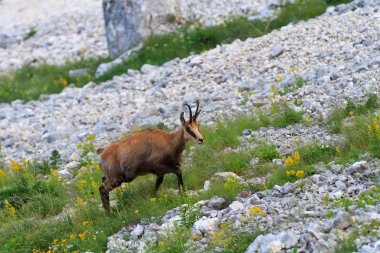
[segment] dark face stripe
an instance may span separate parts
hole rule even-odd
[[[197,138],[194,132],[187,126],[184,128],[186,128],[186,132],[194,138],[197,139]]]

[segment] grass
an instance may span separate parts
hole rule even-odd
[[[111,59],[107,57],[96,59],[83,59],[73,62],[67,62],[66,64],[59,66],[44,64],[37,66],[26,66],[8,75],[0,76],[0,102],[9,102],[19,99],[25,101],[38,99],[41,94],[49,94],[61,92],[67,85],[72,84],[81,87],[90,81],[100,82],[112,79],[116,75],[126,73],[128,69],[140,69],[143,64],[161,65],[166,62],[176,58],[184,58],[194,53],[200,53],[215,47],[220,44],[226,43],[230,43],[236,39],[244,40],[248,38],[254,38],[262,36],[276,29],[278,29],[290,23],[313,18],[323,13],[329,5],[335,5],[341,3],[347,2],[347,0],[332,1],[324,0],[300,0],[293,4],[285,4],[279,12],[277,17],[272,21],[264,20],[250,21],[244,17],[240,17],[227,21],[221,25],[210,27],[201,27],[194,24],[190,26],[185,26],[180,30],[164,35],[150,37],[145,41],[142,49],[136,53],[122,65],[116,67],[95,80],[94,76],[95,70],[102,63],[107,62]],[[70,69],[77,69],[80,68],[88,68],[92,70],[91,74],[71,80],[68,73]],[[35,34],[36,30],[31,30],[25,38],[29,38]]]
[[[332,133],[336,133],[337,134],[342,133],[342,129],[344,125],[343,120],[351,116],[358,116],[372,112],[379,108],[379,104],[378,97],[374,94],[368,94],[368,97],[365,103],[361,104],[357,104],[350,100],[348,100],[345,107],[341,107],[335,108],[327,119],[327,123]]]
[[[161,216],[168,210],[184,203],[191,205],[202,199],[208,199],[215,195],[232,201],[246,187],[253,191],[266,189],[312,175],[315,171],[313,164],[321,162],[339,161],[354,148],[350,146],[342,146],[342,150],[315,144],[300,147],[286,159],[285,166],[274,165],[270,161],[279,156],[272,144],[259,142],[256,149],[243,152],[226,151],[226,148],[237,148],[240,144],[239,136],[244,129],[256,130],[262,127],[274,125],[284,126],[293,121],[283,116],[294,115],[290,108],[282,104],[273,104],[277,113],[271,114],[267,112],[257,111],[249,115],[242,115],[232,119],[219,119],[214,127],[205,127],[200,130],[205,138],[205,144],[201,146],[190,146],[187,150],[190,161],[182,166],[185,185],[188,189],[197,190],[203,188],[203,183],[215,173],[221,171],[232,171],[244,176],[255,174],[266,177],[266,186],[244,186],[231,179],[226,182],[213,185],[211,190],[195,196],[189,196],[185,194],[174,195],[167,189],[176,187],[175,177],[170,175],[166,176],[160,192],[154,196],[155,176],[140,177],[129,184],[125,184],[113,192],[113,198],[118,201],[112,212],[108,215],[101,209],[98,189],[102,174],[96,161],[88,155],[95,149],[94,136],[90,135],[87,141],[78,146],[82,155],[82,167],[72,171],[75,176],[69,187],[57,177],[56,170],[47,171],[49,167],[61,166],[58,152],[53,152],[49,160],[34,164],[13,162],[9,171],[0,170],[0,177],[0,251],[5,252],[11,251],[28,252],[35,250],[46,251],[51,247],[62,253],[71,244],[70,250],[101,252],[105,251],[108,236],[117,232],[122,225],[134,224],[142,220],[159,221]],[[179,231],[163,241],[163,245],[171,245],[163,248],[169,252],[182,251],[183,242],[189,240],[188,230],[181,228],[181,236],[177,238]],[[234,233],[226,237],[234,243],[224,245],[227,252],[243,252],[250,241],[249,235]],[[358,197],[358,203],[363,206],[372,204],[379,199],[378,190],[373,190],[371,193]],[[196,219],[197,213],[190,213],[187,208],[184,228],[189,228]],[[249,164],[250,159],[258,157],[261,162],[253,166]],[[361,152],[367,152],[371,146],[370,140]],[[350,202],[341,202],[342,207],[347,208]],[[70,215],[62,215],[62,210],[69,210]],[[342,129],[343,133],[349,125],[345,125]],[[302,190],[302,180],[298,185]],[[283,110],[290,110],[286,115]],[[295,117],[301,121],[303,117]],[[358,117],[368,115],[364,113]],[[373,137],[377,137],[376,130]],[[159,243],[153,247],[160,247]],[[360,125],[353,127],[365,127]]]
[[[196,196],[174,195],[166,190],[170,188],[176,188],[176,179],[171,174],[165,177],[161,190],[158,195],[154,195],[155,176],[141,177],[115,190],[113,194],[118,203],[112,213],[108,215],[100,208],[100,201],[98,190],[102,175],[96,161],[89,156],[95,148],[94,142],[94,136],[90,135],[87,141],[78,146],[82,156],[81,163],[82,167],[72,171],[74,178],[68,187],[57,176],[57,170],[46,171],[60,165],[60,156],[55,150],[48,160],[25,163],[14,162],[10,170],[0,175],[0,198],[3,202],[0,208],[0,241],[0,251],[31,251],[35,249],[47,251],[51,246],[63,251],[69,244],[73,245],[71,250],[102,252],[106,247],[107,237],[118,231],[123,224],[129,224],[153,217],[160,217],[168,210],[184,203],[192,204],[202,199],[208,199],[215,195],[223,197],[228,200],[233,200],[244,187],[234,180],[230,179],[226,182],[213,185],[211,190]],[[219,119],[215,127],[201,129],[202,133],[207,139],[205,145],[188,148],[192,162],[183,165],[183,173],[185,186],[195,190],[203,188],[203,182],[219,171],[233,171],[239,174],[243,174],[250,169],[249,162],[253,154],[249,152],[225,152],[226,147],[237,147],[240,143],[239,137],[243,129],[257,129],[268,124],[285,125],[278,120],[289,121],[276,114],[271,115],[259,111],[247,117],[239,116],[234,119]],[[274,147],[269,144],[263,144],[256,155],[264,159],[270,159],[279,155],[274,152]],[[61,219],[56,217],[65,209],[71,210],[72,215],[61,215]],[[190,215],[187,224],[191,224],[195,217]]]
[[[25,41],[31,38],[37,34],[37,29],[36,31],[35,27],[31,27],[28,32],[23,39]]]
[[[83,86],[88,82],[93,80],[94,74],[96,69],[99,64],[105,61],[104,57],[98,59],[82,60],[74,62],[70,62],[60,66],[45,64],[37,66],[28,66],[18,69],[12,74],[0,76],[0,103],[3,102],[8,103],[18,99],[25,100],[23,101],[35,100],[39,98],[41,94],[46,94],[59,93],[67,86],[72,83],[79,87]],[[88,76],[72,79],[69,76],[69,70],[74,69],[78,69],[81,68],[89,68],[93,71]]]

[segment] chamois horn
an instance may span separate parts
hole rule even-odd
[[[197,105],[196,110],[194,116],[194,120],[196,120],[198,116],[201,111],[200,109],[199,111],[199,100],[197,100],[196,103]]]
[[[187,104],[184,104],[188,107],[189,111],[189,122],[192,122],[193,119],[191,107]]]

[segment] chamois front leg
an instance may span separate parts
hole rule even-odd
[[[157,177],[155,187],[155,191],[157,192],[159,188],[163,181],[164,175],[157,175]]]
[[[116,180],[118,179],[110,180],[106,178],[102,179],[102,183],[99,189],[100,194],[103,206],[107,211],[110,211],[110,207],[109,192],[113,190],[115,188],[120,186],[123,182],[122,180]]]

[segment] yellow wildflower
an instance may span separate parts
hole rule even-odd
[[[5,207],[7,211],[11,216],[15,216],[16,212],[16,210],[14,206],[11,205],[13,204],[10,204],[8,200],[5,199],[4,201]]]
[[[98,186],[94,180],[93,182],[92,180],[91,185],[95,190],[96,188],[97,190]]]
[[[88,230],[86,230],[82,233],[78,234],[78,237],[82,240],[84,240],[87,234],[89,233]]]
[[[90,224],[90,221],[83,221],[82,224],[84,226],[88,226],[86,225]]]
[[[51,172],[52,177],[54,178],[58,178],[58,170],[52,169]]]
[[[96,235],[93,235],[93,240],[96,241],[97,239]]]
[[[72,234],[68,237],[71,239],[75,239],[76,237],[76,235],[75,234]]]
[[[346,239],[346,234],[344,233],[342,233],[342,240],[345,241]]]
[[[302,170],[297,170],[296,175],[297,178],[303,178],[304,176],[304,171]]]
[[[156,201],[156,198],[152,198],[149,200],[153,203],[157,202]]]
[[[56,238],[51,244],[52,245],[57,245],[58,241]]]
[[[282,76],[281,75],[277,75],[276,80],[277,82],[281,82],[282,80]]]
[[[83,179],[78,182],[78,183],[80,187],[81,187],[86,184],[86,180]]]
[[[0,169],[0,178],[5,177],[6,177],[6,172],[2,169]]]
[[[294,164],[297,165],[300,163],[300,155],[298,151],[297,150],[294,154]]]
[[[161,251],[162,250],[164,249],[164,242],[163,241],[159,241],[158,244],[158,245]]]
[[[375,133],[377,138],[380,138],[380,127],[377,119],[375,118],[374,117],[373,124],[374,122]]]
[[[253,206],[249,208],[249,212],[251,216],[256,216],[260,215],[261,216],[265,216],[266,214],[267,213],[258,206]]]
[[[296,71],[296,67],[292,66],[294,67],[291,67],[291,72],[295,72]]]
[[[68,86],[68,81],[65,79],[61,77],[59,80],[59,81],[62,85],[63,86],[65,87]]]
[[[336,153],[341,153],[341,151],[338,145],[335,149],[336,151]]]
[[[139,210],[136,209],[134,213],[137,215],[139,215]]]
[[[349,116],[353,116],[354,115],[354,111],[350,111],[349,114]]]
[[[285,165],[286,167],[290,167],[290,166],[294,165],[293,159],[292,159],[289,155],[285,161]]]
[[[60,244],[63,246],[67,241],[67,239],[62,239]]]
[[[77,197],[76,202],[79,206],[82,206],[84,202],[82,198],[81,197]]]
[[[11,166],[9,168],[11,171],[16,172],[20,171],[21,167],[21,164],[13,160],[9,161],[11,162]]]
[[[371,135],[372,133],[372,128],[370,124],[368,124],[368,131]]]

